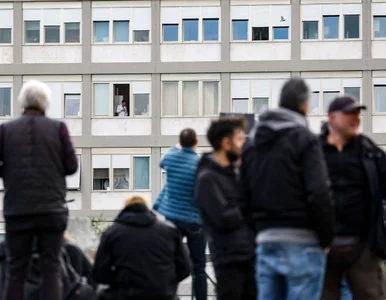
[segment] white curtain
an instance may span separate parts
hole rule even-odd
[[[198,116],[199,112],[199,101],[198,86],[198,82],[183,82],[183,99],[182,97],[183,105],[183,115],[186,116]]]
[[[177,116],[178,114],[178,82],[163,82],[163,89],[162,106],[163,116]]]
[[[217,115],[219,110],[219,106],[218,87],[218,82],[203,82],[203,99],[204,115]]]

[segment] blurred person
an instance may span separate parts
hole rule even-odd
[[[102,299],[118,300],[123,299],[162,300],[175,300],[178,283],[189,276],[190,272],[189,260],[178,230],[171,222],[158,220],[153,212],[147,208],[145,198],[135,196],[126,200],[125,207],[119,214],[112,225],[103,233],[95,259],[93,271],[94,282],[111,285],[109,289],[105,292]]]
[[[118,105],[116,111],[116,112],[120,118],[121,117],[128,116],[128,114],[127,105],[125,100],[122,100],[121,104]]]
[[[237,168],[235,164],[241,154],[241,150],[245,140],[244,132],[245,128],[245,120],[241,117],[222,117],[212,122],[207,132],[207,138],[213,149],[213,153],[207,153],[202,156],[197,169],[196,201],[202,217],[205,231],[208,237],[209,247],[217,281],[217,300],[256,300],[255,267],[255,249],[254,234],[244,221],[238,203],[239,182],[236,173]]]
[[[325,250],[330,246],[333,236],[334,214],[333,200],[326,166],[319,140],[308,128],[306,116],[308,111],[310,92],[305,82],[298,77],[286,81],[281,91],[278,109],[269,110],[261,115],[253,136],[243,149],[241,172],[241,195],[240,204],[247,223],[255,226],[257,247],[257,272],[256,276],[258,293],[258,299],[270,300],[295,299],[319,300],[322,293],[326,259]]]
[[[28,270],[28,263],[31,257],[33,241],[37,238],[37,246],[42,262],[42,282],[40,299],[62,299],[60,272],[60,253],[63,242],[63,234],[67,226],[68,210],[65,200],[67,190],[65,176],[73,174],[77,171],[78,163],[65,123],[47,118],[45,114],[50,102],[51,91],[46,84],[38,81],[30,81],[23,86],[18,98],[21,104],[23,112],[22,116],[0,126],[0,158],[1,162],[0,173],[4,183],[4,213],[6,233],[7,269],[7,283],[4,292],[4,300],[24,300],[24,283]]]
[[[179,143],[168,151],[161,160],[160,167],[166,171],[166,183],[155,204],[154,209],[176,225],[180,231],[182,236],[187,238],[187,242],[192,263],[193,263],[193,283],[196,300],[207,300],[207,276],[205,272],[206,262],[206,257],[205,253],[206,247],[206,242],[198,209],[194,200],[194,192],[196,183],[195,174],[199,158],[195,150],[197,143],[197,137],[196,133],[193,129],[187,128],[180,131]]]
[[[328,110],[328,123],[324,124],[320,136],[336,202],[336,218],[335,235],[329,255],[322,299],[329,300],[340,300],[342,279],[345,277],[352,295],[353,299],[384,300],[386,296],[384,284],[385,278],[381,265],[386,253],[386,239],[383,218],[383,206],[382,199],[386,198],[386,158],[384,152],[371,140],[359,132],[361,110],[367,109],[350,96],[345,95],[335,98],[330,104]]]

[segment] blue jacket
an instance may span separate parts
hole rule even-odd
[[[160,163],[160,167],[166,171],[167,178],[166,183],[154,205],[154,209],[171,221],[178,221],[188,223],[192,223],[201,224],[201,220],[199,212],[194,199],[194,195],[196,182],[196,170],[199,160],[198,154],[189,148],[182,148],[180,151],[177,147],[173,147],[165,154]]]

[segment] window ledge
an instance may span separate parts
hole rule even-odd
[[[65,116],[61,119],[72,119],[81,120],[82,118],[82,116]]]
[[[352,41],[360,42],[363,40],[361,39],[324,39],[326,40],[320,39],[304,39],[300,41],[303,42],[308,43],[325,42],[354,42]]]
[[[273,40],[263,41],[265,40],[261,41],[249,41],[243,40],[245,41],[231,41],[231,43],[239,44],[242,43],[248,43],[257,44],[274,43],[291,43],[291,40]]]
[[[13,43],[0,43],[0,47],[6,47],[13,46]]]
[[[372,41],[386,41],[386,37],[381,37],[383,38],[372,38]]]
[[[372,116],[386,116],[386,112],[372,112]]]
[[[55,46],[55,47],[62,46],[67,46],[71,47],[74,46],[82,46],[82,44],[80,43],[74,44],[76,43],[67,44],[69,43],[65,44],[52,44],[54,43],[46,44],[42,43],[38,44],[37,43],[33,43],[31,44],[23,44],[23,46],[29,46],[42,47],[42,46],[46,47]]]
[[[92,46],[107,45],[149,45],[153,44],[150,42],[122,42],[120,43],[92,43]]]
[[[92,193],[104,193],[102,194],[108,193],[112,193],[133,192],[131,193],[138,192],[151,192],[151,190],[149,189],[144,190],[138,189],[134,190],[111,190],[113,191],[109,190],[92,190]]]
[[[217,115],[198,116],[161,116],[161,119],[174,119],[178,118],[183,119],[191,118],[200,119],[209,118],[218,117],[218,113]]]
[[[161,42],[161,45],[175,45],[192,44],[221,44],[221,41],[210,41],[194,42],[182,42],[175,41],[171,42]]]
[[[120,119],[120,120],[125,119],[133,120],[134,119],[150,119],[151,121],[152,117],[150,116],[145,116],[141,117],[143,116],[129,117],[121,117],[117,116],[113,117],[109,116],[93,116],[92,119],[107,119],[111,120]]]

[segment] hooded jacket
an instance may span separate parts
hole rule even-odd
[[[238,204],[239,186],[235,173],[232,167],[224,168],[212,159],[212,153],[207,153],[202,156],[197,169],[196,200],[203,221],[204,229],[207,235],[212,259],[214,265],[225,264],[241,261],[247,261],[253,259],[255,250],[254,234],[252,230],[247,227]]]
[[[316,233],[322,247],[329,246],[333,237],[334,215],[333,201],[328,174],[321,147],[316,136],[307,127],[307,119],[299,113],[284,108],[274,109],[261,115],[259,122],[243,151],[241,174],[242,194],[240,201],[245,218],[260,232],[266,229],[282,228],[309,229]]]
[[[149,298],[160,298],[171,299],[175,296],[178,283],[190,275],[190,263],[177,229],[173,224],[159,220],[144,204],[133,204],[126,207],[118,216],[112,225],[103,234],[95,259],[93,273],[93,278],[96,282],[110,285],[112,293],[116,295],[114,299]]]

